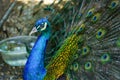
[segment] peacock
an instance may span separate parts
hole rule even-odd
[[[30,35],[36,32],[40,34],[35,43],[30,53],[24,68],[23,73],[23,79],[26,80],[120,80],[120,68],[119,70],[120,64],[120,13],[120,0],[72,0],[65,3],[65,4],[60,11],[55,10],[53,5],[52,4],[44,9],[53,12],[48,16],[37,20],[31,32],[30,31]],[[49,47],[52,47],[51,50],[46,49]],[[60,0],[57,5],[63,1],[61,0]]]
[[[64,80],[119,80],[120,78],[120,68],[119,70],[120,64],[120,14],[119,16],[120,10],[120,1],[118,0],[113,0],[107,1],[109,0],[101,1],[97,0],[97,1],[93,0],[90,1],[86,0],[76,1],[79,3],[75,5],[77,6],[72,6],[72,3],[68,2],[68,7],[70,7],[69,12],[68,10],[69,15],[64,15],[67,14],[62,12],[60,13],[54,11],[50,18],[49,18],[53,25],[62,24],[58,30],[60,30],[62,35],[58,38],[62,37],[62,43],[59,39],[57,48],[54,54],[49,54],[45,56],[44,51],[45,51],[48,40],[50,38],[50,34],[52,37],[51,30],[50,26],[51,27],[50,23],[47,18],[43,18],[38,20],[35,24],[35,26],[32,30],[31,34],[35,32],[41,32],[41,33],[36,42],[31,52],[26,65],[24,69],[24,80],[55,80],[59,79]],[[44,67],[46,59],[47,61],[49,57],[51,57],[49,62]],[[58,16],[59,14],[59,20],[58,17],[52,18],[56,13],[57,13]],[[64,6],[63,11],[67,10],[66,6],[65,8]]]

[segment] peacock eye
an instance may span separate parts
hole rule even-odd
[[[76,71],[78,70],[79,66],[77,62],[76,61],[73,65],[73,70]]]
[[[93,18],[94,22],[97,18],[97,16],[94,16]]]
[[[83,32],[85,29],[85,24],[81,24],[81,25],[78,30],[78,33]]]
[[[110,55],[107,53],[106,53],[102,55],[101,58],[101,62],[104,63],[108,62],[110,59]]]
[[[82,24],[80,27],[80,31],[83,31],[85,28],[85,24]]]
[[[47,26],[47,23],[41,23],[40,25],[36,26],[36,28],[38,31],[41,30],[45,30]]]
[[[44,28],[44,23],[41,23],[41,24],[40,28]]]
[[[87,46],[86,46],[82,48],[82,54],[83,56],[86,55],[90,52],[90,48]]]
[[[91,62],[86,62],[85,65],[85,70],[91,70],[92,69],[92,65]]]
[[[77,59],[78,58],[78,54],[75,54],[74,57],[74,59]]]
[[[102,34],[101,30],[99,33],[98,31],[98,36],[101,36]]]
[[[84,28],[80,27],[80,31],[84,30],[82,29]]]
[[[114,3],[113,1],[111,4],[112,7],[115,7],[116,5],[115,1]]]
[[[120,1],[112,1],[109,7],[109,8],[113,9],[116,8],[119,2]]]
[[[100,13],[96,13],[92,18],[91,21],[94,22],[98,21],[100,17]]]
[[[98,39],[102,39],[100,38],[104,37],[105,33],[106,35],[106,30],[102,29],[99,29],[96,33],[96,38]]]
[[[87,17],[88,17],[92,16],[94,12],[94,8],[93,8],[89,10],[86,16]]]

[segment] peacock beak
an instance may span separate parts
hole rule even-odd
[[[36,32],[37,32],[37,31],[36,27],[33,27],[33,28],[29,34],[30,35],[31,35]]]

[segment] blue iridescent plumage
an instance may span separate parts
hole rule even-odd
[[[23,76],[24,80],[43,80],[43,79],[46,74],[46,69],[44,67],[44,55],[46,47],[47,42],[50,36],[50,25],[47,19],[45,18],[43,18],[39,20],[35,23],[34,31],[34,33],[36,28],[38,32],[39,30],[41,33],[36,42],[34,46],[35,47],[33,47],[27,62],[24,69],[24,73]]]

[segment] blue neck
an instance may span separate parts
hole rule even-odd
[[[49,33],[44,33],[40,35],[37,40],[33,48],[32,49],[32,50],[28,59],[28,64],[30,68],[32,65],[32,69],[34,64],[34,68],[43,67],[44,67],[44,55],[47,43],[48,39],[49,39],[50,35]]]
[[[44,55],[47,43],[48,40],[50,36],[50,32],[44,32],[46,33],[42,33],[38,38],[34,46],[35,47],[33,47],[27,62],[25,67],[24,70],[24,80],[30,80],[27,78],[29,73],[29,75],[34,75],[30,77],[32,78],[33,77],[34,79],[38,79],[36,78],[35,78],[36,73],[39,73],[41,77],[42,75],[45,76],[45,72],[46,73],[44,69],[45,69],[44,66]],[[35,74],[31,74],[34,73],[35,73]]]

